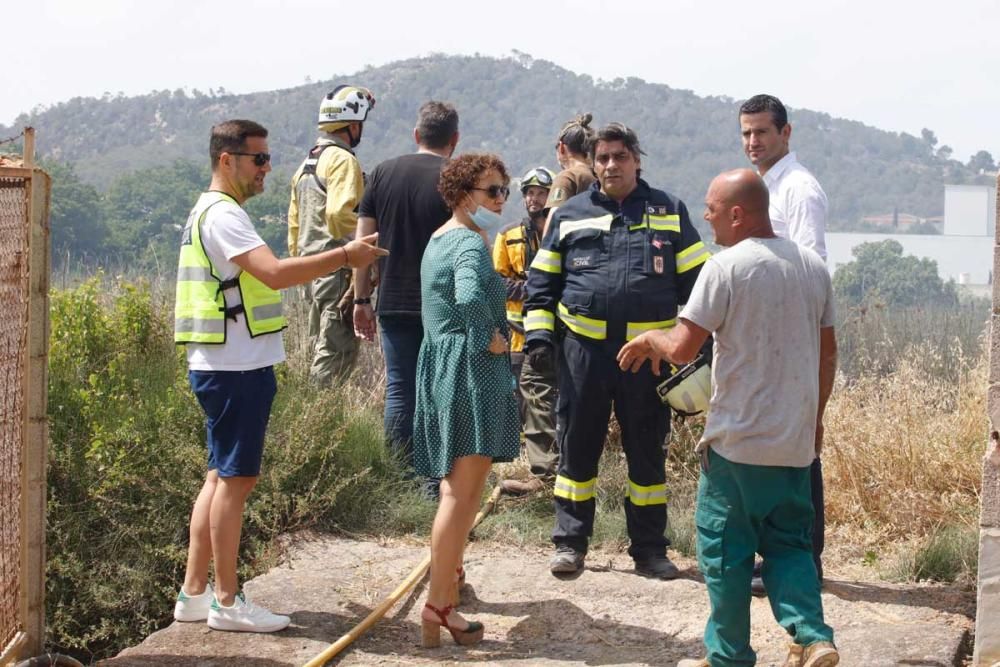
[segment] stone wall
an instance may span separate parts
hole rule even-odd
[[[988,396],[988,409],[990,425],[990,432],[984,464],[981,515],[981,529],[977,602],[976,640],[973,664],[977,666],[990,667],[1000,664],[1000,279],[1000,189],[998,189],[998,216],[997,233],[993,259],[993,305],[991,317],[990,368]]]

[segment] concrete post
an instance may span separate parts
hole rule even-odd
[[[981,501],[981,532],[978,575],[976,637],[973,664],[978,667],[992,667],[1000,664],[1000,187],[998,187],[998,218],[996,242],[994,249],[993,282],[993,306],[991,314],[990,359],[988,402],[990,434],[984,461],[983,483]]]

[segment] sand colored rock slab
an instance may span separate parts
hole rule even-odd
[[[333,664],[346,665],[672,665],[681,658],[701,655],[701,637],[709,602],[693,561],[678,559],[684,577],[669,583],[637,577],[624,554],[591,553],[581,577],[561,581],[547,573],[547,551],[473,544],[466,557],[469,586],[463,591],[463,613],[486,624],[486,640],[470,650],[455,648],[446,637],[441,650],[419,648],[419,611],[424,589],[404,601],[370,632],[345,651]],[[399,583],[426,552],[422,546],[396,543],[388,545],[326,537],[299,539],[290,547],[287,562],[245,586],[250,597],[275,611],[292,614],[293,626],[274,636],[213,632],[204,624],[174,624],[103,664],[116,667],[193,665],[197,667],[302,665],[345,633]],[[834,573],[823,594],[827,617],[835,629],[845,665],[952,665],[969,626],[970,593],[943,587],[912,587],[837,581]],[[753,644],[759,652],[759,665],[780,665],[785,655],[786,633],[774,623],[767,600],[752,601]]]

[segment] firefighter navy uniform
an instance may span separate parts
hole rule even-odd
[[[655,386],[664,379],[653,374],[648,363],[635,374],[619,369],[615,358],[623,343],[651,329],[670,329],[675,323],[679,304],[684,304],[709,253],[692,224],[683,201],[650,186],[640,178],[636,187],[621,204],[599,192],[598,185],[565,201],[556,211],[529,271],[524,323],[527,349],[549,344],[558,354],[559,395],[557,409],[559,464],[554,490],[556,514],[553,542],[585,554],[593,527],[598,464],[604,446],[612,406],[619,425],[628,467],[628,490],[624,503],[632,557],[637,560],[664,557],[669,543],[665,535],[667,525],[664,442],[669,434],[669,408],[660,401]]]

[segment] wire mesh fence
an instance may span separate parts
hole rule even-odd
[[[20,607],[22,586],[21,573],[22,532],[24,524],[22,514],[22,475],[25,414],[24,378],[27,368],[29,286],[28,279],[30,227],[29,210],[30,178],[0,177],[0,648],[8,645],[23,628]]]

